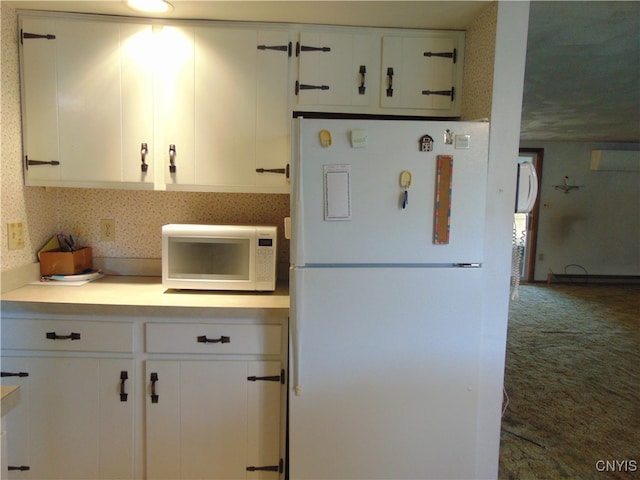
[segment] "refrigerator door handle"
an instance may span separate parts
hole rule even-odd
[[[296,268],[290,269],[290,282],[293,286],[290,303],[290,334],[291,354],[290,365],[291,373],[291,385],[293,385],[294,392],[296,396],[302,395],[301,374],[301,342],[302,322],[300,308],[303,304],[303,298],[302,280],[303,272]]]

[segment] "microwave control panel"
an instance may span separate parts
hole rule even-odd
[[[270,290],[275,288],[276,268],[276,232],[266,231],[262,231],[259,228],[257,234],[256,257],[256,290],[266,289]]]

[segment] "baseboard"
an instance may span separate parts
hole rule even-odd
[[[640,276],[636,275],[600,275],[578,274],[556,274],[550,272],[547,276],[547,283],[584,284],[588,283],[593,284],[640,284]]]

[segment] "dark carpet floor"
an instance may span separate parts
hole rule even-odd
[[[505,386],[508,402],[503,416],[499,476],[500,480],[531,479],[640,479],[640,285],[529,284],[520,286],[519,300],[511,304],[508,333]]]

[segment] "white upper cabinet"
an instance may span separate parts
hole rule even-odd
[[[296,45],[296,55],[298,59],[298,79],[295,86],[297,105],[351,106],[368,106],[372,98],[376,98],[375,92],[366,84],[372,77],[377,78],[377,69],[373,62],[376,49],[376,37],[368,34],[358,34],[350,32],[302,32]]]
[[[163,145],[165,159],[164,178],[168,189],[275,192],[287,193],[289,188],[285,174],[289,160],[289,118],[287,114],[287,88],[289,53],[289,37],[287,32],[245,29],[195,27],[164,27],[162,33],[167,52],[166,75],[160,75],[164,83],[162,96],[164,140]]]
[[[411,109],[433,116],[458,116],[460,111],[461,86],[462,82],[462,68],[461,64],[464,46],[464,32],[437,32],[418,36],[384,36],[382,40],[382,58],[380,104],[382,108]]]
[[[289,193],[290,121],[295,111],[340,114],[395,115],[454,117],[460,116],[464,31],[425,31],[381,28],[217,22],[166,21],[161,24],[142,19],[39,13],[20,14],[24,160],[26,185],[263,193]]]
[[[287,92],[289,45],[288,32],[245,29],[195,27],[164,27],[162,32],[167,54],[164,65],[159,70],[167,69],[166,75],[160,75],[163,79],[162,101],[163,155],[165,159],[164,180],[168,189],[274,192],[287,193],[289,188],[285,173],[289,159],[289,124],[287,112]],[[281,170],[281,175],[267,170]]]
[[[104,184],[117,187],[124,182],[152,185],[152,176],[142,172],[142,144],[151,145],[153,132],[153,106],[152,75],[149,63],[147,46],[151,40],[151,27],[147,25],[121,24],[90,19],[53,19],[23,17],[21,23],[24,129],[24,151],[28,185],[98,186]],[[150,163],[152,155],[146,154],[146,163]]]

